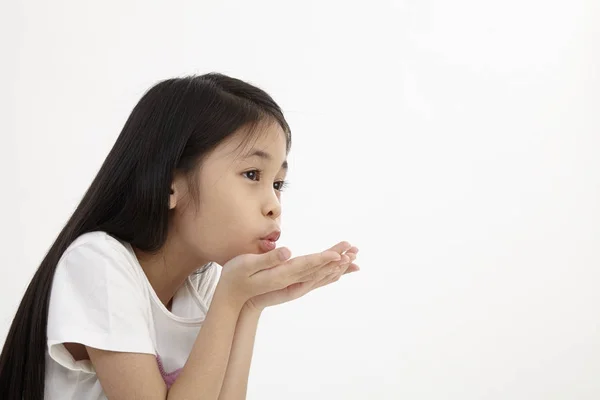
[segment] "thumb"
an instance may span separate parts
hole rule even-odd
[[[285,247],[281,247],[283,248],[278,248],[264,254],[257,258],[253,270],[253,274],[261,270],[269,269],[278,265],[288,260],[291,256],[291,251]]]

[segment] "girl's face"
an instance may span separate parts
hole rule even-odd
[[[185,195],[190,191],[186,178],[177,178],[174,182],[174,194],[170,197],[174,213],[170,229],[170,235],[174,235],[182,248],[197,256],[201,263],[213,261],[223,265],[235,256],[246,253],[262,253],[270,250],[263,239],[269,235],[280,230],[281,206],[281,194],[287,170],[286,137],[284,132],[277,123],[263,126],[263,131],[254,139],[242,146],[247,131],[241,130],[221,144],[204,158],[197,175],[198,203],[194,203],[193,197]]]

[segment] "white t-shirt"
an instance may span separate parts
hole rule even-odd
[[[212,264],[203,272],[191,275],[175,294],[170,312],[159,300],[140,265],[131,246],[114,238],[103,232],[98,231],[82,235],[69,246],[58,263],[52,286],[48,316],[45,391],[45,400],[91,400],[106,399],[92,364],[89,360],[75,361],[62,343],[77,343],[105,350],[124,352],[146,353],[155,355],[164,380],[170,386],[185,363],[206,315],[221,273],[221,267],[217,264]]]

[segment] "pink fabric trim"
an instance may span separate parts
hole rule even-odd
[[[171,387],[179,375],[181,371],[181,368],[175,370],[169,373],[165,371],[163,366],[162,361],[159,355],[156,356],[156,357],[159,369],[164,381],[166,384],[168,389]]]

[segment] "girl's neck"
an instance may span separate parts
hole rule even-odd
[[[171,302],[172,298],[179,288],[192,273],[203,265],[207,263],[190,256],[190,251],[175,243],[167,241],[163,247],[157,253],[148,253],[134,248],[135,253],[142,268],[155,292],[162,303],[170,310]]]

